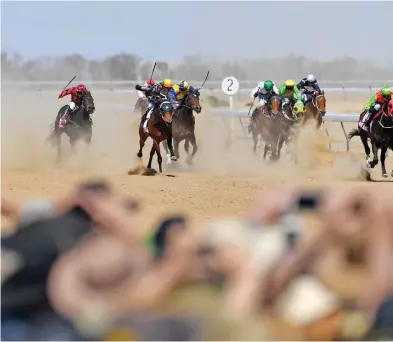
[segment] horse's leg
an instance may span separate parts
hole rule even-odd
[[[265,161],[268,152],[269,150],[269,146],[267,142],[265,142],[264,147],[264,151],[263,158]]]
[[[151,169],[151,166],[154,154],[156,153],[155,140],[153,140],[153,142],[150,153],[149,161],[147,167],[147,169]]]
[[[161,143],[163,143],[164,151],[165,149],[166,154],[169,154],[168,145],[167,141],[165,140]]]
[[[190,142],[189,138],[187,138],[185,139],[184,148],[187,155],[187,157],[188,159],[190,155],[189,148]]]
[[[366,156],[366,162],[369,167],[371,167],[371,162],[370,153],[371,153],[369,145],[368,146],[367,135],[365,133],[361,132],[360,133],[360,138],[363,145]]]
[[[189,139],[190,143],[192,144],[193,148],[192,154],[188,156],[186,162],[189,164],[187,165],[192,165],[193,163],[193,159],[198,150],[198,146],[197,146],[195,134],[193,134]]]
[[[277,152],[277,158],[280,159],[280,152],[282,148],[283,144],[286,140],[286,139],[283,134],[280,134],[278,143]]]
[[[379,162],[378,157],[378,149],[375,143],[373,141],[372,144],[372,149],[373,155],[373,159],[370,163],[371,168],[374,168],[378,163]]]
[[[180,140],[176,139],[174,139],[174,153],[177,159],[181,158],[180,157],[179,152],[179,146]]]
[[[322,115],[321,114],[317,114],[317,118],[316,129],[319,129],[321,126],[323,122],[322,117]]]
[[[144,133],[141,133],[141,128],[140,130],[140,138],[139,145],[140,143],[140,148],[137,154],[138,159],[139,158],[142,158],[143,156],[142,150],[148,137],[148,134]]]
[[[385,163],[386,157],[387,147],[383,147],[385,148],[381,148],[381,156],[380,154],[381,164],[382,176],[384,177],[388,177],[387,171],[386,170]]]
[[[156,143],[156,141],[154,144],[157,156],[157,159],[159,167],[159,172],[162,173],[162,157],[160,149],[160,143]]]
[[[259,133],[255,132],[255,130],[252,130],[252,137],[254,145],[253,146],[253,152],[255,156],[256,154],[256,149],[258,142],[258,134]]]
[[[170,158],[173,161],[177,161],[177,158],[174,152],[173,147],[173,138],[171,133],[165,141],[164,139],[164,142],[167,146],[166,152],[168,153],[168,150],[169,148]]]

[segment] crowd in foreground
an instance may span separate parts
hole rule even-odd
[[[156,227],[144,227],[139,223],[140,205],[134,200],[120,197],[105,181],[83,183],[63,196],[55,199],[34,199],[19,205],[2,197],[2,216],[14,221],[12,233],[2,236],[2,340],[144,340],[148,341],[249,340],[393,340],[393,191],[384,193],[377,187],[307,189],[287,186],[273,187],[260,193],[247,215],[238,220],[195,221],[185,216],[169,217]]]

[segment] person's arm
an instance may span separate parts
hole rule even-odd
[[[71,95],[75,88],[73,87],[71,88],[69,88],[64,90],[60,93],[59,98],[63,98],[64,96]]]
[[[295,96],[299,102],[300,101],[302,100],[302,95],[298,88],[295,86],[294,92]]]

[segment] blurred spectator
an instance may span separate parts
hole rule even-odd
[[[22,208],[3,199],[4,207],[2,213],[13,216],[19,223],[14,235],[1,239],[5,254],[3,275],[7,275],[2,284],[3,338],[19,339],[152,340],[354,340],[371,337],[391,337],[393,274],[391,263],[393,252],[393,193],[384,193],[368,187],[348,190],[344,188],[306,189],[299,187],[276,187],[261,193],[244,220],[218,220],[209,223],[194,221],[182,216],[169,218],[152,230],[139,224],[137,203],[117,196],[106,183],[90,182],[77,188],[57,202],[40,201]],[[319,219],[319,227],[312,232],[298,217],[305,209]]]

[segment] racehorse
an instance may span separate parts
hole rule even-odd
[[[364,130],[357,128],[352,130],[348,135],[348,139],[350,139],[354,136],[360,136],[366,155],[367,166],[373,168],[378,164],[378,150],[381,149],[381,165],[382,177],[388,177],[385,165],[386,153],[388,148],[393,149],[393,99],[387,103],[386,102],[374,117],[370,125],[369,132],[365,132]],[[373,157],[372,161],[370,157],[370,150],[367,139],[370,138],[372,147]],[[367,111],[365,110],[359,115],[362,120]],[[390,175],[393,177],[393,170]]]
[[[148,106],[148,101],[146,97],[139,97],[134,107],[134,113],[139,112],[143,115],[145,113],[146,113]]]
[[[143,126],[143,122],[141,122],[139,129],[140,144],[140,148],[137,154],[138,158],[142,158],[143,156],[142,150],[146,141],[148,137],[152,137],[153,143],[150,153],[150,157],[147,167],[151,172],[151,166],[153,157],[156,152],[157,156],[157,159],[159,167],[159,172],[162,173],[162,158],[160,148],[160,143],[167,138],[169,142],[168,145],[171,156],[175,156],[174,155],[173,147],[171,142],[172,140],[172,130],[173,108],[171,104],[167,101],[162,102],[159,108],[155,108],[148,122],[148,133],[144,131]]]
[[[326,113],[326,99],[324,93],[323,89],[320,93],[313,96],[311,101],[307,102],[305,106],[306,110],[302,116],[302,120],[303,126],[312,118],[317,121],[316,122],[316,128],[319,129],[322,124],[323,120],[322,118]]]
[[[62,115],[69,105],[64,105],[58,112],[55,121],[53,131],[47,140],[50,140],[57,148],[57,163],[61,161],[62,157],[61,136],[64,132],[68,136],[72,151],[75,152],[75,145],[78,140],[82,140],[90,145],[92,136],[92,122],[90,115],[94,113],[95,109],[94,100],[90,92],[82,95],[81,101],[81,105],[71,113],[71,117],[64,128],[59,128],[59,122]]]
[[[272,154],[271,156],[271,160],[275,160],[277,157],[276,153],[277,151],[277,145],[279,137],[280,123],[280,116],[281,98],[277,96],[273,96],[270,100],[262,109],[255,109],[255,123],[249,127],[252,134],[254,144],[253,148],[253,152],[255,155],[259,135],[261,135],[262,139],[265,143],[264,150],[264,158],[265,160],[268,151],[271,150]]]
[[[179,158],[179,144],[182,140],[186,140],[185,141],[184,147],[187,154],[187,158],[186,161],[188,165],[192,165],[194,156],[198,150],[195,133],[195,118],[193,112],[194,110],[197,114],[201,113],[202,108],[199,101],[199,96],[195,94],[188,93],[185,97],[183,103],[176,110],[173,117],[172,130],[172,135],[174,143],[174,152],[176,157]],[[190,156],[189,149],[189,144],[190,142],[193,148],[191,155]],[[167,152],[168,152],[167,144],[164,143],[164,146]]]

